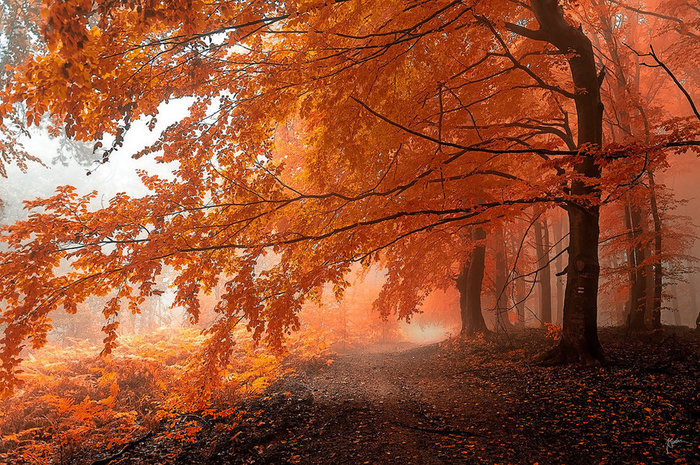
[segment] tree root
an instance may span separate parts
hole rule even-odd
[[[598,366],[605,365],[607,362],[600,347],[592,349],[586,347],[577,347],[573,344],[567,343],[562,340],[556,346],[534,358],[534,363],[540,366],[551,366],[571,364],[579,364],[585,366]]]

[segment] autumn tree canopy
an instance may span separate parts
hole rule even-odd
[[[566,208],[571,229],[563,340],[556,359],[587,361],[603,358],[595,333],[598,274],[598,209],[639,180],[639,172],[663,162],[665,155],[691,147],[699,126],[685,103],[677,113],[655,117],[646,136],[603,147],[603,102],[599,91],[611,68],[588,37],[598,33],[593,26],[579,27],[584,16],[596,26],[600,17],[590,17],[588,8],[601,2],[511,1],[373,1],[207,2],[195,0],[98,2],[74,0],[42,4],[41,28],[49,53],[35,54],[15,70],[3,96],[2,116],[11,116],[13,101],[26,105],[26,124],[37,124],[48,113],[54,126],[81,141],[99,141],[113,134],[114,144],[94,144],[105,163],[134,121],[144,118],[154,126],[161,103],[190,96],[189,115],[163,132],[156,143],[135,155],[173,164],[173,176],[139,175],[151,193],[139,199],[120,194],[104,205],[66,185],[52,197],[29,202],[30,218],[3,229],[0,265],[2,388],[10,390],[23,346],[42,346],[51,327],[50,312],[62,307],[70,312],[91,295],[109,297],[104,313],[105,350],[114,347],[121,310],[138,312],[140,304],[157,290],[156,278],[166,267],[175,271],[176,305],[185,307],[195,321],[199,313],[198,293],[211,291],[223,275],[226,283],[204,353],[204,369],[215,374],[231,355],[233,328],[242,318],[253,332],[275,347],[281,345],[285,334],[299,326],[297,314],[304,302],[317,299],[328,282],[340,297],[352,263],[385,266],[389,277],[376,305],[407,319],[431,290],[452,285],[475,244],[471,231],[509,221],[533,203]],[[697,40],[697,11],[681,2],[660,17],[672,16],[656,30],[649,29],[648,15],[620,2],[608,2],[609,13],[599,15],[624,22],[635,21],[651,35],[685,33],[684,40]],[[694,64],[671,61],[690,89]],[[681,93],[667,74],[662,85]]]

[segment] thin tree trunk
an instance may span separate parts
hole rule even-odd
[[[581,199],[568,204],[570,240],[564,308],[562,336],[557,346],[542,357],[544,363],[581,362],[588,365],[605,359],[597,334],[597,302],[600,268],[598,256],[599,228],[599,207],[600,191],[579,179],[571,182],[570,192],[574,198]],[[585,146],[599,147],[602,143],[602,122],[603,108],[599,88],[603,78],[597,74],[592,44],[582,30],[569,24],[564,17],[563,11],[556,0],[532,0],[531,4],[540,29],[532,30],[521,26],[509,24],[511,30],[532,39],[545,41],[552,44],[561,52],[567,54],[575,93],[574,98],[577,114],[578,137],[577,146],[582,149],[582,160],[574,168],[576,172],[590,179],[600,179],[600,170],[592,155],[586,154]]]
[[[661,327],[661,311],[663,287],[662,241],[662,224],[658,209],[655,188],[654,176],[650,169],[647,173],[649,180],[650,204],[654,227],[654,266],[653,264],[654,276],[653,305],[651,315],[651,322],[652,328],[657,329]]]
[[[521,278],[514,281],[515,291],[517,321],[518,325],[523,326],[525,325],[525,306],[527,298],[527,290],[525,281]]]
[[[626,216],[625,214],[626,224],[630,232],[630,239],[631,243],[628,247],[628,262],[630,278],[630,312],[628,316],[628,329],[632,331],[644,331],[647,329],[645,321],[646,301],[646,290],[647,286],[644,266],[643,262],[645,258],[644,249],[640,242],[639,238],[641,231],[641,213],[637,207],[628,203],[625,208]]]
[[[513,328],[509,318],[508,307],[507,277],[508,273],[505,245],[505,240],[503,236],[503,232],[500,228],[497,232],[495,247],[495,278],[494,282],[496,301],[496,317],[497,327],[507,331]]]
[[[538,257],[538,267],[539,297],[540,303],[539,307],[541,324],[552,323],[551,292],[551,274],[549,262],[549,251],[550,245],[547,220],[543,216],[541,220],[537,221],[534,226],[536,248],[536,252]]]
[[[626,323],[628,330],[630,326],[631,316],[635,308],[633,295],[636,284],[635,264],[634,255],[634,249],[631,237],[633,228],[632,227],[628,206],[624,205],[624,215],[623,215],[625,227],[629,234],[626,249],[627,262],[628,280],[629,289],[626,313]]]
[[[485,263],[485,248],[484,241],[486,234],[482,228],[476,228],[472,235],[472,239],[477,243],[471,252],[469,262],[465,264],[457,280],[457,285],[460,295],[460,305],[462,326],[461,331],[461,336],[472,336],[477,333],[486,332],[487,330],[483,316],[481,306],[481,294]]]
[[[556,271],[555,275],[556,283],[556,297],[555,324],[561,324],[562,320],[562,315],[564,296],[564,282],[563,278],[557,275],[564,269],[563,260],[563,253],[560,253],[564,250],[563,229],[563,223],[560,221],[555,221],[555,237],[559,244],[556,250],[557,252],[557,258],[555,264]]]
[[[678,296],[678,286],[677,284],[673,286],[673,299],[675,303],[675,308],[670,309],[672,310],[674,317],[674,322],[676,326],[681,326],[680,310],[680,306]],[[691,293],[691,303],[694,297]],[[692,292],[692,287],[691,290]]]
[[[511,294],[512,304],[515,308],[516,318],[515,324],[522,327],[525,325],[525,302],[527,299],[527,293],[526,284],[523,278],[515,278],[522,274],[517,258],[513,264],[511,288]],[[514,257],[518,256],[519,252],[515,247],[520,247],[510,241],[509,253]]]
[[[690,308],[690,314],[692,315],[697,309],[697,298],[695,284],[694,286],[693,281],[690,281],[689,284]],[[682,321],[680,312],[680,308],[678,308],[678,326],[682,325]]]

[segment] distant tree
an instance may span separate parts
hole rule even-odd
[[[537,219],[534,224],[535,246],[538,258],[538,267],[537,280],[539,284],[540,310],[540,324],[552,323],[552,298],[551,279],[549,226],[545,216],[543,214],[538,221]]]
[[[613,142],[624,143],[649,140],[653,128],[672,118],[679,108],[690,104],[696,119],[700,119],[692,99],[683,86],[680,93],[674,76],[653,50],[660,50],[693,93],[697,92],[698,60],[695,56],[685,61],[683,47],[693,49],[700,45],[697,32],[700,27],[700,20],[690,4],[678,1],[646,2],[643,9],[621,1],[592,1],[594,8],[582,19],[588,22],[593,32],[592,37],[600,53],[600,58],[611,72],[603,88],[603,98],[607,105],[604,119],[607,138]],[[649,158],[645,162],[638,177],[642,182],[637,186],[628,186],[628,193],[622,197],[626,205],[623,217],[629,234],[621,237],[627,240],[627,252],[629,284],[629,306],[627,324],[632,331],[660,328],[661,324],[664,267],[672,270],[673,254],[683,254],[682,244],[689,243],[677,235],[683,228],[663,226],[663,214],[674,201],[669,198],[667,206],[659,204],[657,191],[665,189],[655,183],[655,171],[662,171],[667,167],[665,160]],[[664,240],[673,245],[662,246]],[[650,26],[657,32],[649,34]],[[639,52],[649,49],[651,53]]]

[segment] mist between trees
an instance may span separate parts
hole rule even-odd
[[[133,346],[134,337],[152,333],[167,346],[167,327],[184,338],[171,363],[158,360],[189,383],[175,404],[222,398],[221,382],[238,394],[256,383],[249,370],[281,371],[291,343],[307,357],[371,345],[395,347],[441,341],[503,341],[526,328],[544,328],[551,339],[550,349],[530,358],[542,365],[600,366],[611,362],[598,338],[599,326],[621,327],[625,336],[663,338],[664,326],[695,326],[698,316],[697,229],[698,113],[698,8],[685,1],[527,1],[252,1],[20,2],[4,0],[0,22],[0,168],[3,225],[0,234],[0,390],[8,397],[20,387],[23,361],[46,345],[87,341],[105,357],[150,357]],[[261,375],[255,393],[271,385],[272,376]],[[130,336],[131,346],[118,350],[120,336]],[[186,358],[183,347],[197,349]],[[117,398],[110,390],[105,405]]]

